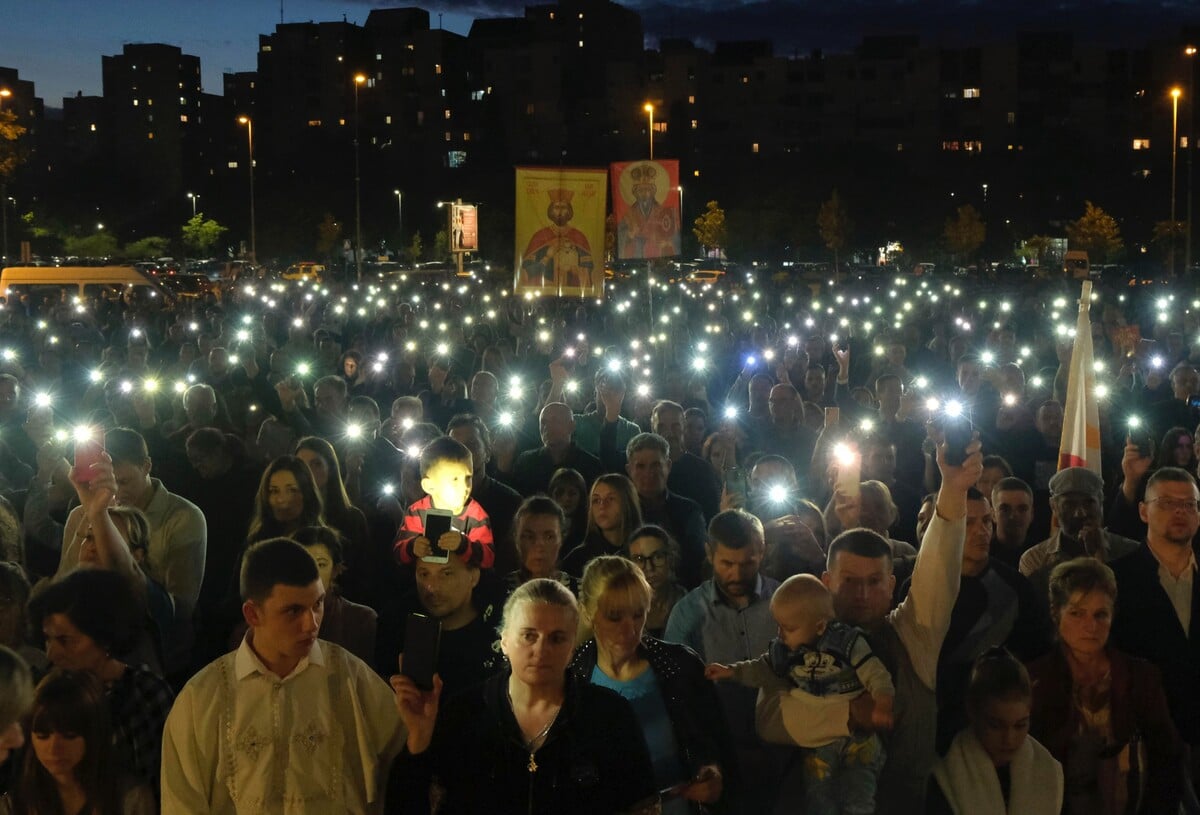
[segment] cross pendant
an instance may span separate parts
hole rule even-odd
[[[534,754],[531,752],[529,756],[529,759],[527,767],[530,773],[536,773],[538,769],[538,766],[535,760]]]

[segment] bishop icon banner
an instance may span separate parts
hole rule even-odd
[[[680,222],[679,165],[677,160],[651,160],[611,164],[611,172],[614,216],[617,226],[617,249],[619,259],[646,259],[678,256],[680,252]]]

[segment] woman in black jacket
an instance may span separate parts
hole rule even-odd
[[[391,812],[427,813],[431,796],[440,802],[439,812],[448,815],[483,813],[499,815],[606,815],[657,812],[659,799],[645,743],[630,705],[613,692],[576,680],[568,670],[578,625],[578,605],[569,590],[557,581],[539,578],[523,583],[506,601],[501,628],[501,647],[510,664],[510,669],[439,704],[441,681],[435,676],[432,691],[422,691],[406,676],[392,676],[399,712],[408,732],[406,748],[394,767],[388,805]]]
[[[664,791],[662,812],[666,815],[688,815],[720,801],[724,785],[723,768],[728,769],[728,761],[722,761],[721,745],[730,743],[720,716],[713,713],[720,708],[714,686],[704,678],[704,662],[686,646],[663,642],[644,634],[652,590],[639,568],[631,560],[615,556],[601,556],[588,563],[579,588],[582,613],[581,641],[570,669],[578,680],[614,690],[631,703],[646,739],[659,789]]]

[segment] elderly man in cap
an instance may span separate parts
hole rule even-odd
[[[1058,529],[1057,533],[1027,550],[1021,557],[1019,563],[1019,571],[1029,579],[1042,602],[1048,603],[1048,588],[1049,576],[1054,567],[1063,562],[1081,556],[1095,557],[1104,562],[1110,562],[1139,549],[1139,542],[1106,531],[1103,527],[1103,479],[1084,467],[1071,467],[1059,471],[1049,480],[1050,504]]]

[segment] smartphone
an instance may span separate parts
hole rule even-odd
[[[1128,432],[1127,438],[1129,442],[1136,445],[1140,456],[1144,458],[1154,456],[1154,443],[1152,438],[1149,433],[1144,430],[1134,429],[1131,428]]]
[[[826,407],[824,410],[824,428],[829,429],[837,427],[840,421],[840,407]]]
[[[946,446],[945,455],[946,463],[955,466],[961,465],[967,458],[966,447],[973,440],[974,430],[971,420],[965,415],[944,417],[942,421],[942,429]]]
[[[423,691],[433,690],[433,678],[436,671],[439,651],[441,624],[436,618],[410,612],[406,618],[403,657],[401,664],[401,674],[409,678]]]
[[[452,531],[452,524],[453,514],[448,510],[432,508],[426,510],[424,536],[429,540],[432,554],[422,559],[426,562],[435,563],[447,563],[450,553],[438,546],[438,541],[443,534]]]
[[[731,496],[739,496],[743,505],[748,495],[748,481],[746,471],[740,467],[735,467],[725,471],[724,478],[724,487],[727,493]]]
[[[836,486],[849,496],[856,497],[860,494],[861,474],[861,455],[856,451],[847,451],[843,453],[837,453],[837,481]]]
[[[98,475],[91,469],[91,465],[100,462],[104,451],[103,445],[99,441],[89,440],[76,442],[74,449],[74,469],[73,473],[76,480],[80,482],[90,482]]]

